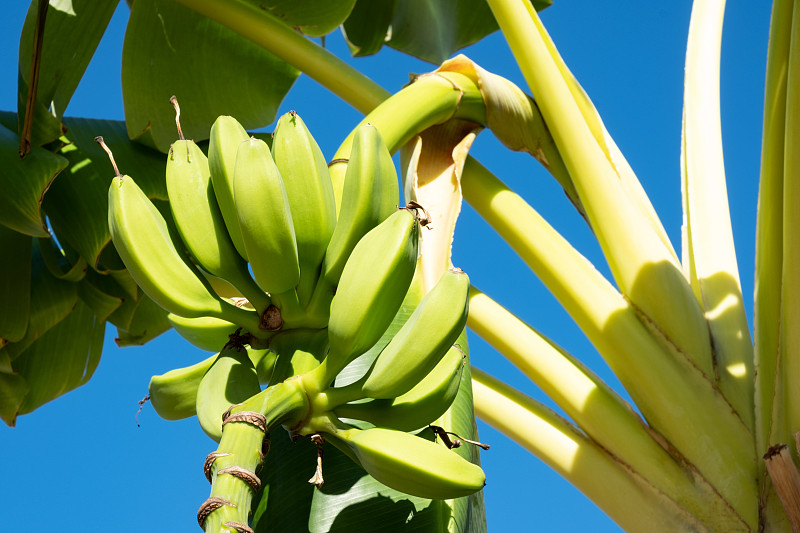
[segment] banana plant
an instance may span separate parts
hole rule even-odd
[[[174,116],[161,105],[175,85],[164,82],[175,63],[163,54],[167,48],[179,58],[202,39],[180,31],[179,22],[220,40],[207,45],[237,48],[236,59],[218,67],[233,71],[258,57],[267,72],[283,74],[255,107],[247,83],[233,89],[243,96],[223,112],[240,116],[246,128],[260,127],[274,118],[274,105],[301,71],[366,115],[362,123],[376,127],[391,152],[400,152],[405,197],[431,211],[431,231],[420,231],[419,291],[428,293],[449,261],[463,199],[512,247],[567,312],[615,374],[630,399],[624,398],[586,365],[474,286],[471,290],[467,326],[516,366],[562,410],[565,417],[479,368],[470,368],[471,383],[461,405],[474,401],[475,413],[555,469],[626,530],[788,531],[800,527],[798,456],[793,440],[798,428],[793,343],[794,204],[795,145],[799,6],[790,0],[775,0],[770,30],[757,232],[754,334],[751,339],[735,254],[722,155],[719,78],[724,2],[694,1],[687,45],[681,144],[682,246],[678,255],[644,189],[607,130],[592,101],[569,70],[531,3],[524,0],[489,0],[472,14],[486,26],[476,29],[460,17],[443,24],[453,30],[431,45],[429,25],[442,24],[449,2],[427,3],[434,15],[407,26],[414,9],[400,3],[343,2],[310,14],[234,0],[135,0],[122,65],[127,123],[103,125],[130,154],[129,168],[144,168],[174,141]],[[45,282],[8,283],[37,276],[36,262],[56,254],[46,272],[62,282],[61,323],[48,316],[44,328],[65,327],[83,309],[135,337],[136,308],[122,310],[129,301],[142,302],[149,336],[168,327],[166,312],[137,287],[126,270],[125,253],[110,246],[103,225],[87,219],[85,233],[69,239],[71,228],[58,229],[58,202],[76,193],[51,191],[53,207],[44,206],[51,225],[41,225],[41,212],[30,198],[64,181],[57,172],[98,164],[85,132],[102,124],[62,121],[59,114],[85,64],[49,87],[50,114],[31,98],[16,117],[6,115],[7,146],[18,145],[36,165],[35,191],[20,190],[19,209],[2,221],[10,247],[32,262],[7,264],[7,294]],[[488,128],[509,150],[528,152],[553,176],[596,239],[610,275],[605,276],[522,197],[468,154],[477,133]],[[25,340],[36,306],[57,307],[34,298],[34,291],[14,299],[2,322],[8,372],[3,373],[4,418],[8,421],[52,398],[46,393],[34,401],[37,353],[46,353],[46,336]],[[442,65],[392,95],[307,37],[323,36],[341,25],[355,56],[376,53],[384,43]],[[499,26],[531,93],[463,56],[446,57]],[[183,130],[198,141],[208,137],[212,121],[223,111],[211,91],[204,92],[196,77],[175,75],[190,98]],[[296,475],[268,461],[270,481],[254,504],[253,526],[275,522],[282,495],[272,489]],[[330,175],[337,206],[341,205],[347,165],[359,128],[355,126],[332,159]],[[304,492],[307,517],[326,506],[344,512],[348,503]],[[153,178],[143,196],[165,200],[164,184]],[[481,513],[463,521],[471,531],[483,527]],[[65,244],[55,251],[45,237],[53,230]],[[465,518],[472,511],[456,506],[450,510]],[[35,74],[20,83],[36,88]],[[97,33],[82,36],[92,48]],[[450,527],[434,520],[424,527]],[[152,39],[154,23],[164,30]],[[75,310],[64,304],[81,298]]]

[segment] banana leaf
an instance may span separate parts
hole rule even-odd
[[[126,301],[125,297],[109,294],[99,288],[89,280],[99,278],[109,279],[114,283],[110,275],[103,275],[93,272],[78,284],[78,294],[83,302],[89,306],[100,320],[108,321],[110,317],[121,308]]]
[[[41,204],[44,195],[57,175],[67,166],[67,159],[35,146],[25,158],[20,158],[19,151],[20,137],[13,131],[0,124],[0,192],[0,224],[22,233],[37,237],[48,237],[49,233],[43,222],[41,214]]]
[[[23,338],[27,329],[30,311],[31,289],[31,261],[32,239],[28,236],[17,232],[4,226],[0,225],[0,248],[3,252],[0,256],[0,309],[0,347],[5,346],[9,341],[14,342]]]
[[[109,274],[89,273],[82,284],[80,293],[83,300],[92,306],[96,314],[116,326],[118,331],[116,341],[119,346],[142,345],[168,330],[171,326],[166,317],[167,313],[140,290],[127,272],[123,270]]]
[[[341,27],[353,57],[359,57],[372,55],[380,51],[386,41],[391,38],[391,26],[396,6],[396,0],[363,0],[357,1],[349,17]]]
[[[172,327],[167,318],[167,312],[156,304],[156,303],[142,292],[138,300],[136,308],[131,319],[129,328],[125,330],[118,328],[118,332],[115,341],[119,347],[143,345],[170,329]]]
[[[359,0],[342,27],[353,56],[371,55],[378,52],[384,43],[397,50],[434,64],[439,64],[452,55],[456,51],[480,40],[499,29],[486,1],[480,0],[406,0],[401,1],[383,0]],[[538,11],[552,5],[552,0],[532,0],[532,4]]]
[[[0,417],[8,426],[14,427],[17,414],[25,398],[29,391],[29,386],[24,377],[18,374],[0,371]],[[4,351],[0,351],[0,357],[1,359]]]
[[[297,71],[261,48],[242,38],[227,28],[173,1],[161,0],[137,0],[133,5],[124,43],[122,62],[122,79],[123,99],[129,137],[165,152],[177,136],[174,111],[169,102],[170,96],[177,96],[181,109],[181,126],[186,137],[198,141],[207,139],[214,120],[222,114],[235,116],[247,129],[256,129],[267,125],[273,121],[280,103],[298,75]]]
[[[29,322],[25,335],[19,340],[6,346],[6,350],[12,362],[32,344],[49,330],[69,315],[76,306],[78,299],[77,285],[72,282],[60,279],[52,275],[44,262],[40,247],[42,240],[47,246],[51,246],[50,242],[44,239],[38,240],[28,239],[33,241],[32,253],[30,292],[30,302]]]
[[[307,0],[303,2],[298,2],[294,0],[246,0],[250,4],[254,5],[276,17],[290,27],[298,28],[303,34],[314,37],[323,36],[333,31],[348,18],[356,0],[342,0],[334,2],[327,0]]]
[[[72,249],[53,239],[38,238],[38,246],[44,263],[49,272],[56,278],[73,282],[77,282],[84,278],[88,269],[88,263]]]
[[[45,19],[41,58],[38,67],[38,80],[34,113],[33,145],[37,146],[56,140],[60,134],[60,120],[98,45],[115,10],[119,0],[99,2],[95,0],[50,0]],[[33,60],[33,47],[37,11],[40,0],[32,0],[21,32],[19,53],[18,108],[21,123],[25,116],[26,102],[31,80],[31,68]]]
[[[13,414],[4,414],[4,421],[13,427],[17,415],[29,413],[44,404],[88,382],[97,366],[101,355],[106,322],[99,321],[89,306],[79,300],[73,312],[39,338],[15,359],[12,363],[14,371],[26,381],[29,391]]]

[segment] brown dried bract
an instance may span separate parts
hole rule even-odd
[[[214,451],[208,454],[204,462],[203,471],[210,484],[212,481],[211,470],[216,459],[220,457],[232,455],[231,453]]]
[[[242,422],[247,423],[256,427],[266,434],[267,433],[266,420],[263,414],[251,411],[243,411],[233,414],[228,413],[228,417],[223,417],[222,427],[231,422]]]
[[[201,505],[197,513],[197,521],[201,528],[202,528],[207,517],[214,511],[225,505],[230,506],[235,508],[237,506],[231,502],[220,497],[210,497]]]
[[[320,434],[315,434],[310,437],[312,442],[317,446],[317,464],[314,476],[309,480],[309,483],[314,484],[316,488],[320,488],[324,482],[322,471],[322,462],[324,451],[323,444],[324,446],[324,437]]]
[[[231,528],[235,530],[240,533],[254,533],[254,530],[247,525],[239,522],[229,521],[223,524],[223,526]]]
[[[281,329],[283,325],[283,322],[280,309],[274,305],[270,305],[263,313],[260,321],[259,328],[265,331],[277,331]]]
[[[148,394],[140,400],[138,402],[138,409],[135,415],[135,422],[138,428],[140,425],[138,422],[138,416],[142,410],[144,406],[145,403],[150,400],[150,395]]]
[[[440,438],[441,438],[444,445],[449,449],[458,448],[465,442],[479,447],[485,450],[490,450],[490,445],[475,441],[463,438],[453,432],[445,431],[442,427],[433,425],[427,426]],[[450,439],[450,435],[457,437],[454,439]]]
[[[237,328],[239,329],[228,335],[229,339],[224,348],[232,347],[240,351],[243,349],[246,344],[249,344],[253,337],[248,333],[241,335],[242,328]]]
[[[251,471],[237,465],[233,465],[217,471],[217,476],[225,474],[231,475],[245,482],[256,493],[261,489],[261,481],[258,475]]]
[[[404,207],[399,208],[404,209],[411,210],[415,211],[416,216],[420,225],[420,226],[424,227],[429,230],[433,229],[431,222],[432,219],[427,211],[422,205],[417,202],[412,200],[408,202],[408,204]],[[419,215],[420,211],[422,212],[422,216]]]

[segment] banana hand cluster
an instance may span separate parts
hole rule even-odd
[[[171,210],[159,210],[129,176],[116,175],[109,190],[109,225],[114,243],[132,277],[147,295],[169,312],[170,324],[192,344],[217,354],[194,365],[151,378],[149,395],[157,412],[167,420],[197,416],[203,430],[221,445],[210,457],[260,457],[251,447],[255,436],[281,424],[295,436],[315,435],[336,445],[374,477],[393,489],[422,497],[448,499],[468,495],[483,488],[484,478],[481,468],[440,444],[411,433],[441,418],[457,396],[467,355],[456,343],[466,324],[469,278],[460,269],[450,269],[421,301],[411,290],[417,266],[419,233],[427,215],[417,204],[398,208],[398,179],[389,152],[375,127],[364,125],[356,131],[338,208],[323,154],[299,116],[292,111],[279,119],[271,145],[249,135],[233,117],[221,116],[212,127],[207,154],[180,133],[167,158],[166,177]],[[207,467],[213,495],[197,515],[202,525],[224,519],[246,523],[246,515],[226,515],[232,509],[249,509],[249,498],[258,486],[234,459],[225,459],[226,468]],[[360,373],[346,385],[335,385],[346,367],[360,357]],[[231,472],[252,490],[235,490]]]

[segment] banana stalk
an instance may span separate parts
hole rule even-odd
[[[626,388],[650,425],[685,456],[749,525],[757,524],[755,471],[751,434],[723,396],[689,360],[668,350],[641,321],[635,309],[597,272],[595,268],[519,197],[486,170],[469,160],[462,179],[462,189],[466,200],[514,249],[561,303],[601,354]],[[715,435],[714,445],[709,441],[707,435]]]
[[[705,313],[714,347],[715,375],[720,388],[749,428],[753,429],[753,350],[741,291],[728,203],[722,147],[719,96],[719,72],[724,0],[711,1],[696,1],[693,6],[686,57],[682,151],[682,173],[684,266],[696,296]]]
[[[701,531],[705,527],[698,520],[621,463],[614,456],[587,437],[577,428],[551,410],[478,369],[473,368],[473,386],[477,416],[514,440],[541,459],[600,506],[611,518],[627,531],[651,531],[655,524],[665,531]],[[743,531],[741,527],[723,531]]]
[[[419,76],[409,85],[379,105],[367,115],[342,143],[334,156],[330,171],[338,206],[341,205],[341,194],[348,161],[355,134],[359,127],[369,123],[378,129],[391,154],[395,152],[420,132],[453,119],[461,119],[481,124],[485,121],[485,108],[479,87],[474,80],[463,74],[455,72],[435,72]]]
[[[510,46],[564,160],[592,227],[617,283],[656,335],[663,336],[663,341],[674,346],[680,357],[687,357],[709,378],[713,377],[712,355],[708,331],[701,309],[673,253],[640,205],[628,198],[626,188],[614,164],[594,135],[559,65],[557,54],[536,13],[529,3],[515,0],[490,0],[489,4]]]
[[[800,238],[797,231],[800,226],[800,211],[797,206],[800,199],[800,155],[797,148],[800,144],[800,64],[800,3],[794,2],[787,78],[785,143],[784,147],[783,180],[782,282],[781,317],[779,344],[780,348],[779,357],[783,366],[779,370],[782,390],[777,397],[778,401],[773,407],[773,423],[784,428],[785,433],[781,442],[790,442],[792,434],[800,429],[800,393],[797,385],[800,379],[800,300],[797,296],[800,292]]]
[[[223,430],[218,449],[207,457],[204,470],[212,485],[210,497],[203,503],[198,511],[198,522],[205,531],[214,532],[221,531],[224,526],[235,530],[241,524],[247,527],[253,496],[259,492],[261,483],[257,472],[263,462],[265,453],[264,442],[269,431],[280,424],[295,425],[308,409],[308,399],[296,382],[284,382],[270,387],[241,404],[232,407],[223,417]]]
[[[800,22],[800,6],[791,0],[776,0],[773,5],[767,62],[761,168],[756,232],[755,299],[754,309],[756,450],[759,455],[766,453],[771,445],[790,442],[792,433],[798,429],[796,398],[797,354],[791,354],[796,348],[786,345],[796,334],[791,331],[797,320],[797,304],[791,301],[793,280],[797,280],[796,244],[792,245],[792,235],[796,230],[790,225],[797,223],[795,212],[797,171],[796,147],[798,122],[796,118],[799,91],[796,80],[800,55],[796,51],[798,26]],[[759,463],[759,485],[761,489],[762,520],[767,526],[775,529],[788,527],[786,514],[772,484],[767,479],[766,463]]]
[[[626,402],[606,384],[579,361],[505,309],[489,297],[473,287],[470,294],[470,310],[468,326],[502,354],[557,403],[587,436],[627,467],[706,524],[727,523],[726,531],[746,528],[746,524],[697,471],[686,467],[686,461],[673,450],[667,451],[660,436],[653,432]]]
[[[783,193],[787,79],[791,37],[793,0],[776,0],[773,5],[767,63],[762,151],[756,231],[755,267],[754,332],[755,358],[755,387],[756,449],[764,454],[771,443],[785,441],[779,436],[787,434],[781,423],[772,420],[773,403],[779,403],[780,398],[776,396],[779,343],[781,308],[783,220]]]

